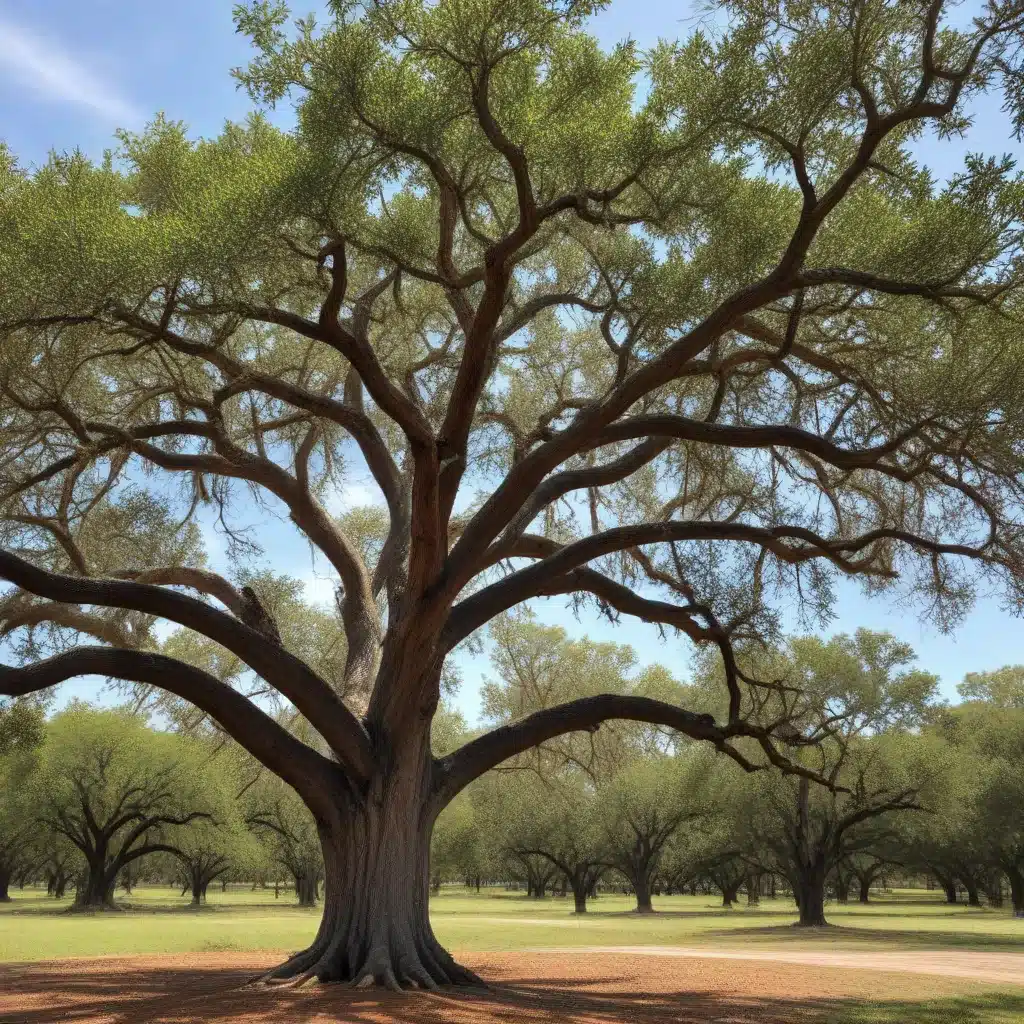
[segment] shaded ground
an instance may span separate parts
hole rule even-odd
[[[823,966],[809,971],[804,964],[696,956],[575,951],[505,954],[468,954],[460,958],[494,985],[490,994],[398,995],[356,992],[334,986],[297,992],[245,988],[254,973],[280,960],[280,954],[224,954],[93,959],[0,966],[0,1021],[10,1024],[45,1024],[65,1020],[89,1024],[241,1024],[245,1022],[390,1024],[603,1024],[607,1022],[701,1024],[796,1024],[831,1019],[844,1000],[885,999],[915,1000],[981,992],[985,986],[959,979]]]

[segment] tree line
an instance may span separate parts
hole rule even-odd
[[[887,634],[861,630],[852,636],[795,638],[761,658],[760,670],[778,680],[777,696],[794,728],[792,757],[803,758],[830,786],[793,773],[745,772],[707,748],[658,727],[624,723],[565,735],[502,764],[467,788],[441,815],[432,839],[430,878],[436,892],[444,882],[515,885],[536,899],[560,891],[581,914],[603,888],[632,891],[638,913],[650,913],[658,894],[717,892],[724,907],[784,891],[794,898],[801,926],[824,926],[826,899],[868,901],[873,885],[888,877],[942,887],[948,901],[1002,907],[1008,894],[1014,915],[1024,916],[1024,788],[1018,768],[1024,755],[1024,666],[967,675],[958,706],[936,700],[937,678],[915,668],[912,650]],[[261,883],[286,877],[301,905],[316,905],[325,873],[315,823],[297,794],[216,731],[152,727],[139,712],[74,704],[46,720],[41,703],[17,702],[5,711],[0,782],[0,900],[14,881],[43,880],[58,899],[73,885],[76,906],[112,906],[116,887],[144,879],[179,882],[199,906],[215,879]],[[493,677],[483,684],[484,717],[496,725],[596,692],[673,699],[713,709],[719,666],[710,659],[696,665],[691,683],[681,683],[658,664],[640,669],[629,646],[568,637],[564,630],[519,615],[501,618],[490,631]],[[473,738],[461,716],[449,707],[435,718],[434,745],[438,755]],[[803,742],[825,720],[828,726],[812,745]]]

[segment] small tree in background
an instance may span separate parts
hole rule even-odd
[[[191,891],[192,905],[197,907],[206,902],[207,890],[211,883],[228,872],[249,869],[257,862],[255,838],[245,823],[242,804],[238,798],[240,788],[238,773],[222,763],[224,757],[211,756],[206,786],[206,808],[209,816],[197,820],[175,833],[173,858],[181,875]]]
[[[941,772],[936,745],[907,741],[906,730],[925,722],[938,678],[913,667],[913,650],[890,635],[861,629],[854,636],[838,635],[826,641],[815,637],[794,638],[784,650],[751,652],[752,671],[777,681],[775,689],[762,702],[758,715],[786,722],[793,757],[810,766],[835,789],[813,783],[806,777],[763,776],[747,789],[750,849],[773,859],[763,867],[780,871],[790,880],[800,911],[801,926],[824,926],[825,882],[847,855],[870,847],[891,829],[892,812],[921,809],[921,791]],[[705,675],[700,686],[710,697],[716,690]],[[710,664],[708,672],[712,678],[719,668]]]
[[[319,887],[324,875],[324,866],[315,822],[305,806],[292,789],[276,778],[263,773],[258,782],[249,789],[245,796],[244,820],[264,847],[266,857],[273,863],[284,870],[293,881],[295,893],[300,906],[313,908],[319,900]]]
[[[175,841],[183,827],[210,814],[209,751],[176,735],[153,731],[137,715],[124,711],[99,711],[78,704],[60,713],[48,722],[34,794],[39,821],[76,847],[84,859],[84,873],[76,890],[76,904],[86,908],[112,907],[114,886],[121,870],[153,852],[176,853]]]
[[[653,909],[651,898],[653,885],[665,847],[679,829],[702,818],[708,813],[707,783],[712,764],[701,750],[688,749],[676,756],[661,756],[635,761],[616,773],[600,793],[605,819],[605,846],[609,863],[627,879],[635,892],[637,913],[651,913]]]
[[[38,753],[43,734],[43,708],[33,701],[17,701],[0,707],[0,902],[10,901],[9,888],[16,875],[34,860],[38,828],[33,816],[35,807],[31,794],[33,778],[38,770]]]

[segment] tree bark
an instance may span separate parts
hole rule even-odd
[[[957,887],[955,881],[945,881],[941,883],[945,893],[945,902],[948,904],[956,904],[958,901]]]
[[[761,882],[760,875],[752,874],[747,877],[746,882],[747,906],[758,906],[760,901],[760,884]]]
[[[865,876],[859,879],[859,902],[862,904],[869,904],[870,900],[870,891],[872,878]]]
[[[794,894],[799,910],[798,927],[820,927],[828,925],[824,915],[825,887],[826,872],[822,863],[816,862],[809,865],[802,864],[797,866],[797,876],[794,880]]]
[[[295,887],[299,905],[305,907],[316,907],[318,900],[318,882],[316,876],[311,873],[302,873],[295,876]],[[440,887],[438,883],[438,891]]]
[[[722,888],[722,903],[723,907],[730,908],[737,901],[740,884],[738,883],[735,885],[730,885]]]
[[[114,886],[116,879],[116,871],[111,872],[107,870],[104,861],[95,862],[89,861],[76,892],[76,905],[89,908],[112,908],[114,904]]]
[[[983,881],[983,887],[988,905],[994,908],[1001,908],[1003,904],[1002,877],[1001,873],[991,872],[986,875]]]
[[[1024,871],[1013,868],[1007,868],[1006,874],[1010,883],[1011,895],[1011,899],[1013,910],[1013,916],[1016,918],[1024,918]]]
[[[848,903],[851,881],[850,877],[837,868],[835,875],[835,882],[836,898],[838,903],[844,904]]]
[[[968,905],[974,907],[981,907],[981,902],[979,888],[976,880],[972,877],[964,877],[963,882],[968,894]]]
[[[633,881],[637,904],[636,909],[636,913],[646,914],[653,913],[651,890],[648,877],[643,872],[639,872]]]
[[[403,764],[397,753],[388,771],[372,779],[366,793],[357,795],[346,789],[331,795],[332,814],[316,813],[324,864],[323,912],[319,929],[311,945],[265,976],[263,982],[299,984],[313,980],[346,982],[362,988],[377,984],[387,988],[420,987],[431,989],[448,984],[481,984],[473,973],[459,966],[435,938],[428,916],[430,881],[429,860],[431,831],[439,808],[430,793],[430,761],[425,733],[417,764]]]
[[[9,892],[9,888],[11,877],[11,872],[4,870],[0,870],[0,902],[6,903],[12,901]]]
[[[204,879],[195,875],[191,880],[192,900],[192,906],[199,906],[206,902],[206,897],[208,882]]]

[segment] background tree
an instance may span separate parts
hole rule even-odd
[[[959,790],[962,799],[954,820],[952,848],[962,857],[975,889],[985,886],[991,891],[999,886],[999,875],[1004,875],[1009,882],[1014,916],[1024,916],[1024,791],[1021,781],[1020,766],[1024,757],[1024,709],[1004,706],[1000,701],[971,701],[943,712],[936,728],[949,745],[958,770],[964,774]]]
[[[9,886],[20,870],[33,860],[34,844],[38,831],[33,814],[34,806],[31,796],[31,780],[38,767],[38,747],[43,735],[43,708],[34,702],[18,701],[0,709],[0,902],[9,902]]]
[[[319,826],[329,896],[319,936],[277,975],[430,985],[469,979],[435,941],[426,915],[430,830],[443,807],[482,772],[532,746],[621,717],[667,726],[758,765],[787,760],[756,712],[764,688],[738,674],[732,643],[778,633],[772,600],[798,594],[808,615],[826,614],[838,571],[880,587],[899,579],[945,625],[967,607],[978,575],[1018,603],[1024,593],[1019,519],[1024,411],[1019,315],[1021,192],[1011,161],[973,156],[942,185],[908,147],[922,131],[959,132],[967,100],[1005,89],[1011,130],[1020,125],[1019,6],[992,0],[966,30],[947,26],[943,4],[722,2],[728,28],[642,53],[629,42],[604,53],[583,30],[591,0],[378,0],[359,7],[333,2],[326,22],[288,28],[288,5],[254,0],[235,12],[258,54],[237,76],[258,104],[294,103],[295,130],[282,132],[259,115],[201,142],[161,117],[96,166],[74,153],[29,170],[0,155],[2,546],[6,628],[32,635],[0,682],[5,694],[24,694],[88,673],[159,686],[196,705],[302,795]],[[428,738],[448,654],[493,618],[534,597],[562,596],[661,625],[721,652],[729,701],[717,721],[672,704],[616,693],[583,697],[504,726],[435,761]],[[280,642],[240,586],[204,564],[195,522],[209,508],[246,552],[237,512],[241,496],[293,525],[337,574],[345,661],[327,679]],[[310,721],[333,757],[295,739],[231,684],[156,649],[155,619],[171,620],[224,647]],[[330,493],[345,471],[365,468],[383,496],[382,532],[330,515]]]
[[[607,860],[628,880],[635,893],[638,913],[652,913],[652,889],[666,845],[680,828],[707,815],[706,784],[710,768],[709,759],[698,750],[687,750],[678,755],[646,758],[623,767],[601,791],[605,820]]]
[[[212,882],[232,870],[252,868],[256,862],[255,840],[244,819],[242,805],[237,796],[240,790],[238,766],[223,763],[231,754],[218,756],[211,753],[203,789],[207,816],[192,822],[186,828],[176,831],[173,842],[176,866],[191,892],[192,904],[197,907],[206,902],[207,889]]]
[[[431,853],[431,870],[435,891],[443,879],[458,879],[479,889],[483,878],[489,874],[488,847],[470,790],[461,792],[445,809],[439,817],[432,836]]]
[[[286,871],[293,881],[296,896],[300,906],[315,907],[319,898],[319,889],[324,873],[324,868],[316,825],[306,807],[293,790],[274,777],[263,773],[258,782],[247,791],[245,798],[245,821],[264,845],[270,860]]]
[[[757,671],[777,679],[776,691],[763,701],[760,714],[783,719],[791,731],[795,757],[802,757],[838,789],[813,784],[805,777],[764,777],[748,795],[752,842],[757,850],[774,858],[774,866],[789,878],[800,909],[800,925],[823,926],[826,881],[845,857],[870,847],[891,831],[891,812],[921,808],[920,791],[941,771],[932,745],[910,742],[904,730],[923,723],[938,682],[936,677],[912,668],[913,650],[888,634],[859,629],[854,636],[838,635],[827,641],[814,637],[794,638],[784,651],[757,654]]]
[[[1014,665],[1001,668],[991,672],[967,673],[962,683],[958,684],[957,689],[961,698],[966,701],[982,700],[1003,708],[1024,708],[1024,666]]]
[[[884,877],[886,871],[898,866],[902,863],[896,858],[901,856],[894,844],[893,834],[887,834],[880,837],[874,846],[850,853],[844,858],[840,866],[845,869],[856,883],[859,903],[867,905],[870,901],[870,890],[880,878]]]
[[[572,894],[575,914],[587,912],[587,901],[600,879],[611,867],[606,825],[608,793],[579,769],[564,769],[541,782],[529,774],[500,779],[501,794],[494,808],[504,822],[502,842],[509,855],[522,865],[538,897],[552,877],[559,877]],[[491,786],[492,794],[499,788]]]
[[[115,882],[123,868],[154,852],[174,853],[179,829],[209,814],[208,752],[176,735],[154,731],[135,715],[126,711],[102,711],[76,704],[48,721],[34,795],[39,819],[50,829],[75,846],[84,858],[84,874],[76,890],[76,904],[100,909],[112,905]]]
[[[978,906],[980,889],[985,882],[992,863],[988,837],[977,829],[977,801],[984,767],[972,746],[958,745],[949,750],[942,785],[931,794],[926,814],[904,816],[897,824],[899,859],[912,868],[935,878],[942,888],[947,903],[957,903],[959,884],[966,888],[969,902]],[[941,714],[944,721],[943,733],[949,738],[951,711],[943,710]]]

